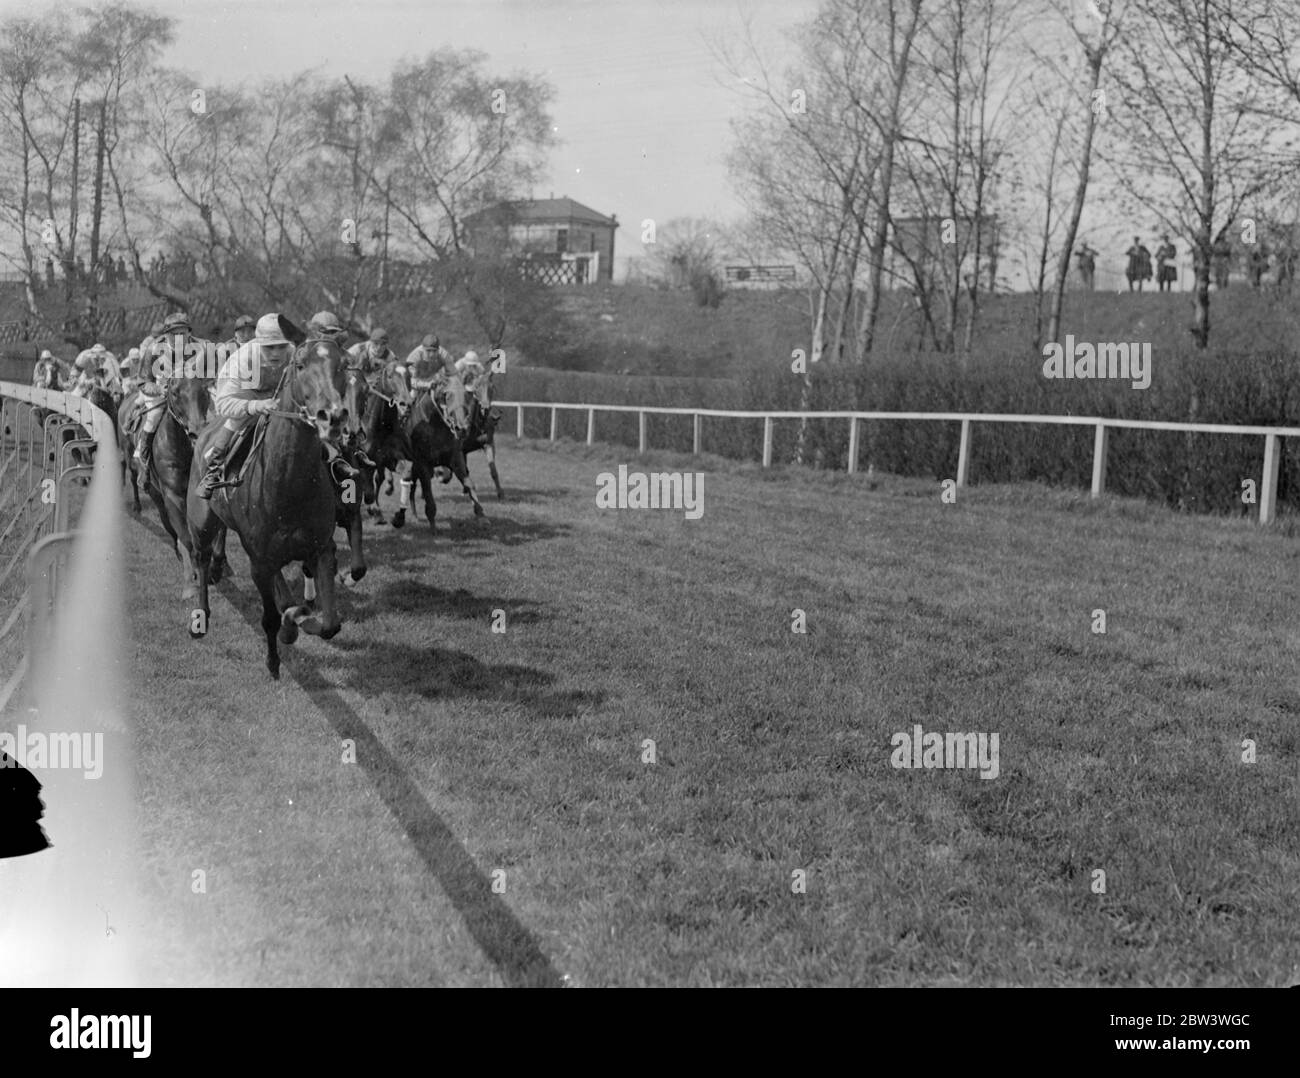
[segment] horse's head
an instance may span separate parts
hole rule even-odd
[[[337,441],[341,426],[349,418],[345,400],[348,390],[348,357],[334,341],[323,339],[313,339],[300,344],[295,351],[280,388],[279,401],[284,410],[300,412],[315,423],[323,440]]]
[[[377,386],[383,394],[388,396],[397,409],[399,418],[404,419],[410,410],[413,400],[410,381],[410,370],[404,362],[394,360],[384,364],[377,377]]]
[[[371,396],[367,382],[358,368],[349,366],[346,371],[346,380],[344,398],[346,413],[344,428],[348,444],[355,445],[362,436],[364,429],[364,421]]]
[[[211,408],[211,382],[201,377],[179,377],[168,380],[166,391],[167,406],[172,415],[182,426],[191,439],[195,438],[205,425]]]

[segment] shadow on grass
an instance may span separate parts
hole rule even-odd
[[[489,515],[486,520],[449,518],[441,512],[438,517],[437,533],[431,538],[427,521],[422,516],[414,521],[408,511],[407,523],[403,529],[395,529],[390,525],[378,526],[367,520],[363,530],[368,558],[372,550],[382,551],[391,542],[409,534],[419,537],[423,542],[437,544],[451,542],[464,549],[465,556],[489,556],[490,549],[474,549],[475,543],[487,548],[494,546],[513,547],[568,535],[573,529],[568,525],[557,525],[539,521],[520,522],[504,517]],[[385,560],[385,564],[402,564]]]
[[[534,624],[548,619],[531,600],[478,596],[465,589],[448,590],[420,580],[387,583],[374,594],[353,589],[350,594],[349,620],[354,623],[364,623],[380,613],[415,613],[448,616],[463,620],[480,622],[486,632],[497,610],[504,610],[506,625]],[[397,568],[400,562],[389,562],[389,567]],[[402,561],[420,562],[424,559],[402,559]]]
[[[453,699],[469,697],[519,705],[530,714],[543,719],[575,718],[584,709],[598,706],[606,699],[603,691],[553,690],[554,675],[531,667],[509,664],[486,664],[465,652],[435,647],[419,647],[398,643],[348,639],[341,636],[331,643],[335,649],[358,657],[341,671],[347,687],[373,694],[416,695],[426,699]]]
[[[410,839],[415,850],[463,918],[470,935],[498,969],[506,985],[513,987],[562,987],[562,980],[532,934],[519,922],[485,876],[403,767],[322,674],[326,661],[315,661],[297,648],[284,648],[285,668],[326,717],[340,739],[352,739],[359,750],[356,756],[388,809]],[[549,674],[520,667],[484,667],[471,658],[454,653],[440,663],[439,654],[401,646],[395,648],[373,642],[344,650],[365,650],[366,656],[347,677],[367,691],[410,684],[411,671],[429,671],[420,677],[447,677],[450,668],[452,684],[472,693],[486,694],[489,688],[536,697],[540,711],[553,713],[565,694],[537,693],[554,679]],[[257,640],[262,641],[260,600],[247,580],[242,588],[226,581],[215,589],[233,605]],[[161,528],[149,521],[145,529],[160,536]]]

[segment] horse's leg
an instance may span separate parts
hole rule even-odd
[[[374,474],[375,501],[367,507],[367,511],[378,526],[388,523],[379,502],[379,492],[384,480],[385,473],[389,471],[384,463],[379,463]],[[386,493],[392,494],[391,472],[389,472],[390,478]]]
[[[436,506],[431,487],[431,473],[427,467],[421,465],[413,469],[413,479],[417,481],[421,495],[425,504],[425,512],[430,528],[431,533],[436,533]],[[412,491],[412,504],[414,504],[414,485]]]
[[[229,567],[225,552],[227,533],[227,528],[223,525],[218,531],[214,540],[210,576],[211,583],[218,583],[229,574]]]
[[[332,537],[321,550],[316,562],[314,575],[317,590],[318,610],[308,611],[297,619],[299,629],[327,640],[338,634],[341,627],[341,620],[337,611],[335,585],[335,576],[337,569],[337,547]]]
[[[497,467],[496,465],[494,445],[490,442],[483,447],[487,458],[489,467],[490,474],[496,489],[498,500],[504,500],[505,496],[500,481]]]
[[[367,567],[364,557],[362,520],[359,505],[356,511],[351,516],[348,522],[347,529],[350,553],[350,567],[349,572],[345,578],[345,584],[354,584],[363,579],[367,572]]]
[[[479,501],[469,481],[467,464],[463,453],[458,447],[452,458],[451,469],[461,483],[464,492],[471,500],[474,506],[474,516],[484,518],[485,514],[483,507]]]
[[[190,520],[190,544],[193,550],[193,560],[196,576],[198,605],[190,614],[190,635],[195,638],[205,637],[210,627],[210,613],[209,592],[212,543],[216,529],[222,527],[221,523],[210,510],[200,520]]]
[[[280,671],[280,660],[277,643],[277,635],[281,630],[281,620],[275,592],[275,578],[280,574],[264,561],[259,559],[253,562],[253,580],[262,598],[263,610],[261,622],[267,643],[266,666],[272,678],[278,680]]]

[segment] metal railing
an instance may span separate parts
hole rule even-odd
[[[8,659],[0,669],[0,712],[4,711],[50,639],[54,612],[58,606],[60,579],[67,571],[79,533],[72,528],[73,482],[93,477],[95,469],[89,462],[93,449],[116,461],[117,447],[111,418],[82,397],[0,381],[0,655]],[[27,632],[25,644],[18,635],[25,620]]]
[[[516,409],[516,437],[523,439],[525,408],[550,409],[550,441],[557,440],[559,410],[587,412],[587,445],[594,444],[596,412],[637,413],[639,420],[638,453],[646,453],[648,446],[646,415],[689,415],[693,417],[693,456],[702,453],[703,417],[763,419],[762,465],[766,468],[772,463],[774,421],[779,420],[849,420],[847,470],[850,475],[857,471],[860,421],[869,420],[961,422],[956,486],[967,486],[971,459],[971,432],[973,423],[1000,423],[1090,426],[1095,429],[1091,495],[1098,498],[1105,489],[1110,428],[1118,428],[1210,434],[1260,436],[1265,437],[1263,471],[1260,485],[1259,524],[1269,524],[1275,519],[1282,437],[1300,437],[1300,427],[1245,426],[1049,415],[851,411],[813,412],[789,411],[773,412],[541,402],[493,401],[495,407]]]

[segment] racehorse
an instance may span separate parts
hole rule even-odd
[[[436,506],[429,481],[437,468],[448,468],[461,483],[463,491],[473,501],[475,517],[485,517],[484,510],[470,484],[461,437],[449,426],[431,392],[426,390],[418,395],[406,422],[406,428],[410,443],[412,467],[412,509],[414,509],[414,493],[417,486],[425,502],[425,511],[431,531],[436,531]],[[405,508],[394,514],[393,526],[400,527],[404,522]],[[459,418],[464,428],[468,416],[462,403],[462,413]]]
[[[346,377],[344,404],[346,417],[339,449],[344,460],[357,471],[357,477],[350,487],[346,482],[337,485],[336,508],[336,524],[347,532],[351,557],[350,568],[344,583],[354,584],[362,579],[367,571],[363,553],[362,518],[361,505],[374,505],[376,498],[375,476],[376,468],[365,452],[362,443],[364,430],[363,421],[370,391],[363,376],[354,368],[349,368]]]
[[[248,556],[263,608],[261,623],[266,639],[266,665],[273,679],[279,677],[280,659],[277,642],[292,645],[301,630],[330,640],[342,627],[336,608],[336,497],[321,442],[334,436],[344,418],[348,356],[331,340],[306,340],[301,330],[281,315],[281,332],[296,346],[275,394],[278,409],[257,421],[241,484],[218,488],[208,501],[193,492],[203,472],[203,453],[221,424],[207,427],[197,441],[188,502],[189,522],[199,580],[199,609],[189,624],[192,637],[205,636],[210,625],[209,584],[215,539],[223,524],[236,531]],[[314,578],[321,610],[294,604],[282,571],[285,564],[302,561],[304,576]]]
[[[378,372],[374,384],[366,388],[362,429],[362,443],[365,453],[375,465],[373,480],[376,492],[383,483],[385,473],[389,474],[387,493],[393,493],[393,474],[399,461],[411,459],[410,441],[404,424],[411,405],[411,394],[406,366],[398,361],[390,361]],[[378,524],[387,523],[376,499],[368,511]],[[395,516],[394,526],[401,526]]]
[[[139,473],[139,464],[134,455],[134,432],[128,429],[129,420],[139,395],[138,390],[124,398],[117,412],[118,441],[123,455],[124,480],[129,473],[133,499],[132,510],[137,513],[141,510],[138,481],[142,477],[147,492],[157,508],[164,527],[173,542],[173,549],[182,563],[183,579],[182,599],[193,599],[197,593],[197,579],[187,515],[188,482],[194,451],[194,440],[207,422],[211,409],[209,385],[203,378],[172,378],[167,385],[163,415],[154,438],[149,468],[143,477]],[[212,582],[219,582],[225,570],[225,529],[216,538],[216,551],[212,571]]]
[[[467,459],[469,454],[480,449],[485,452],[488,462],[490,474],[496,489],[498,500],[504,500],[505,496],[499,478],[495,457],[494,435],[496,427],[503,415],[500,411],[483,402],[477,394],[470,394],[468,406],[468,429],[462,440],[462,450]],[[449,474],[442,482],[446,483],[451,478]]]

